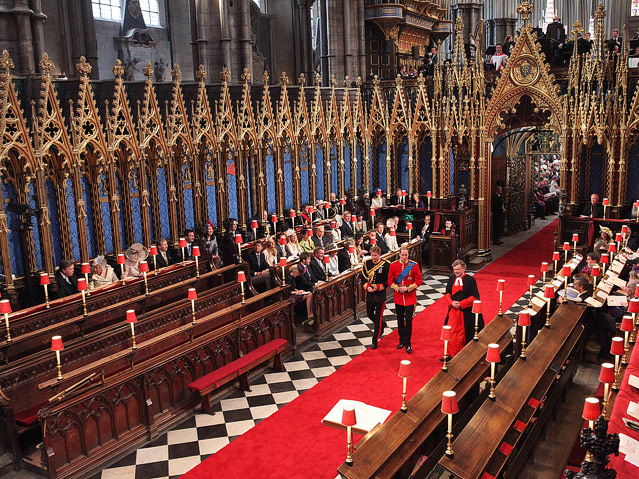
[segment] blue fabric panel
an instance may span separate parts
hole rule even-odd
[[[75,199],[73,191],[72,181],[69,178],[66,182],[66,192],[70,234],[73,258],[69,260],[75,260],[80,259],[80,253],[78,233],[78,224],[75,209]]]
[[[151,186],[151,177],[147,172],[146,179],[147,191],[149,191],[149,204],[148,209],[149,225],[150,237],[153,242],[157,238],[160,236],[156,236],[156,232],[153,225],[153,210],[151,205],[150,194],[151,196],[150,190]]]
[[[288,209],[294,208],[293,187],[293,172],[291,152],[290,145],[287,145],[284,152],[284,178],[285,208]]]
[[[596,193],[603,197],[602,193],[603,161],[603,151],[601,146],[595,144],[592,149],[590,171],[590,182],[588,195]]]
[[[458,183],[460,187],[460,189],[463,184],[465,187],[467,192],[469,191],[470,179],[470,171],[466,170],[467,171],[459,171],[458,174]]]
[[[371,188],[370,194],[373,195],[375,194],[375,191],[378,186],[377,180],[374,176],[374,172],[373,163],[377,161],[376,156],[376,152],[372,145],[369,145],[369,174],[370,190]]]
[[[161,237],[170,238],[169,206],[168,205],[168,195],[166,177],[166,173],[163,167],[158,167],[157,172],[158,193],[161,229]]]
[[[316,183],[317,189],[316,194],[318,199],[324,199],[324,158],[323,149],[318,145],[316,152],[315,158],[316,166]]]
[[[238,219],[237,190],[237,182],[235,157],[234,152],[227,156],[226,161],[227,187],[227,193],[229,208],[229,216]]]
[[[268,212],[272,213],[276,211],[276,206],[275,183],[276,173],[272,148],[267,149],[266,163],[266,175],[267,197],[267,206]]]
[[[214,169],[215,160],[213,155],[209,153],[206,165],[205,178],[208,212],[208,220],[217,226],[216,191]]]
[[[119,222],[121,242],[124,250],[129,246],[126,239],[125,228],[124,216],[122,196],[122,186],[121,179],[119,174],[116,170],[115,174],[117,193],[118,197],[120,198],[118,202],[119,204]]]
[[[429,138],[421,144],[418,154],[419,154],[420,172],[420,185],[419,192],[423,194],[432,189],[432,166],[431,162],[432,158],[432,146],[431,139]]]
[[[194,229],[193,199],[192,181],[187,182],[187,179],[185,175],[187,172],[188,166],[183,164],[182,169],[182,173],[181,177],[184,185],[183,196],[184,194],[184,205],[185,221],[186,229]]]
[[[363,174],[364,152],[361,145],[358,141],[356,144],[356,149],[355,153],[358,160],[357,163],[357,181],[358,189],[355,193],[357,196],[359,193],[359,189],[363,187],[364,181]]]
[[[105,249],[107,253],[115,253],[113,250],[113,232],[112,230],[113,226],[111,222],[110,210],[110,206],[107,187],[107,178],[105,174],[101,173],[99,184],[99,190],[101,210],[102,221],[104,233]]]
[[[22,276],[23,273],[21,247],[21,243],[19,231],[19,216],[15,213],[6,211],[6,202],[3,207],[7,216],[7,225],[9,229],[8,237],[11,267],[12,273],[16,276]],[[0,187],[2,187],[2,194],[4,201],[9,200],[12,202],[16,202],[17,200],[14,188],[12,183],[5,183],[4,178],[0,178]]]
[[[454,179],[455,167],[455,160],[454,155],[452,149],[451,150],[449,155],[450,169],[450,175],[449,194],[453,195],[454,193],[455,195],[455,189],[454,185],[455,185]]]
[[[60,223],[57,200],[57,191],[52,181],[51,180],[47,180],[46,184],[49,213],[51,225],[50,224],[52,239],[52,244],[54,260],[54,264],[58,265],[63,258],[62,252]]]
[[[33,229],[32,233],[34,246],[35,254],[36,265],[38,270],[42,269],[42,251],[40,237],[39,223],[37,218],[33,218],[32,225],[33,225]],[[31,207],[35,209],[38,207],[36,202],[33,183],[29,183],[29,202]]]
[[[310,154],[306,144],[303,144],[301,148],[300,166],[301,170],[301,199],[302,203],[308,203],[310,200],[310,167],[308,159]]]
[[[398,153],[399,171],[398,186],[403,189],[409,192],[409,170],[408,155],[409,153],[408,140],[404,139],[399,147]]]
[[[626,197],[628,202],[633,202],[639,199],[639,144],[634,144],[630,149],[628,159],[628,172]]]
[[[135,242],[143,243],[141,223],[141,218],[140,211],[141,205],[139,193],[139,186],[136,186],[134,180],[130,176],[129,181],[129,190],[131,201],[131,205],[133,226]]]
[[[328,197],[331,192],[337,193],[338,189],[338,176],[340,175],[339,168],[339,157],[337,148],[336,144],[332,143],[331,146],[331,151],[330,155],[331,161],[331,191],[326,194],[326,198],[328,201]]]
[[[251,178],[249,164],[250,162],[254,161],[254,157],[249,157],[245,159],[246,167],[246,171],[244,172],[246,180],[246,189],[247,203],[248,211],[251,212],[252,210],[251,193],[250,195],[252,181]]]
[[[345,192],[347,192],[351,187],[351,149],[349,145],[350,144],[346,144],[344,148],[345,175],[345,184],[344,182]]]
[[[387,193],[387,178],[386,174],[387,168],[386,162],[388,153],[387,146],[385,137],[382,143],[376,153],[375,158],[378,163],[378,181],[377,186],[382,189],[383,192]]]
[[[89,179],[84,175],[81,182],[82,186],[82,192],[85,205],[86,219],[86,229],[89,257],[93,258],[93,257],[97,256],[95,240],[96,235],[95,232],[95,228],[93,206],[91,200],[91,193]]]

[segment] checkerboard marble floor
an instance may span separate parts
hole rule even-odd
[[[138,479],[177,478],[225,446],[351,360],[371,346],[373,323],[364,315],[354,322],[306,349],[300,354],[284,362],[285,372],[278,372],[271,370],[259,378],[251,380],[251,392],[235,391],[214,405],[215,415],[196,414],[151,443],[130,454],[96,475],[91,479]],[[416,314],[443,297],[448,276],[424,274],[424,283],[418,289]],[[388,301],[384,315],[391,330],[397,329],[397,322],[394,318],[394,304]],[[514,314],[526,308],[528,301],[524,296],[508,310]]]

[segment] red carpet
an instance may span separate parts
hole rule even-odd
[[[351,399],[394,411],[398,410],[401,404],[401,381],[397,375],[401,359],[410,359],[413,363],[413,376],[408,382],[408,398],[412,397],[440,369],[441,363],[436,359],[444,352],[439,336],[447,308],[444,300],[438,300],[413,319],[412,355],[396,349],[397,331],[383,338],[377,350],[367,350],[315,386],[193,469],[182,477],[189,479],[200,479],[237,477],[262,479],[287,477],[296,478],[323,478],[332,479],[337,475],[336,468],[345,460],[345,432],[320,424],[322,419],[340,398]],[[527,274],[539,275],[540,263],[551,259],[553,248],[553,233],[557,226],[555,221],[526,241],[476,274],[486,319],[498,314],[499,295],[496,291],[497,279],[505,279],[504,311],[527,291]]]

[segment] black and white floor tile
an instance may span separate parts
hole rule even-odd
[[[251,392],[236,391],[213,405],[216,415],[196,414],[156,440],[132,453],[96,475],[91,479],[138,479],[177,478],[219,450],[288,403],[370,347],[372,338],[373,323],[365,316],[361,316],[358,320],[317,343],[313,343],[300,354],[285,362],[285,372],[270,371],[260,378],[251,380]],[[424,274],[423,285],[418,288],[417,314],[442,297],[448,276]],[[394,304],[388,301],[384,315],[391,330],[396,329],[397,323],[394,317]],[[527,294],[507,311],[515,316],[528,305]],[[534,287],[533,293],[538,292],[541,282]]]

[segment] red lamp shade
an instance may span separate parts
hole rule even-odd
[[[376,191],[377,196],[381,196],[382,192],[382,190],[378,188]]]
[[[499,279],[497,284],[497,288],[496,291],[505,291],[505,280],[501,279]]]
[[[609,205],[609,201],[608,198],[603,198],[602,204],[603,206],[607,206]]]
[[[242,242],[242,235],[238,233],[235,236],[235,240],[236,244],[241,244]]]
[[[41,273],[40,278],[40,284],[42,285],[46,285],[50,284],[50,279],[48,273]]]
[[[406,190],[402,190],[402,195],[404,198],[407,194]]]
[[[623,225],[621,230],[621,234],[624,235],[628,234],[629,229],[627,225]]]
[[[456,397],[456,393],[453,391],[443,391],[441,411],[445,414],[454,414],[460,411],[459,409]]]
[[[616,252],[616,243],[612,242],[610,242],[608,247],[608,251],[613,253]]]
[[[412,222],[408,221],[406,223],[406,227],[409,231],[413,229],[413,225]]]
[[[295,210],[291,209],[289,213],[290,218],[294,218],[296,217],[296,213]]]
[[[396,235],[396,234],[395,230],[391,229],[389,233],[391,237],[395,237]]]
[[[354,406],[348,405],[343,407],[342,421],[343,426],[354,426],[356,423],[356,415]]]
[[[281,257],[279,261],[279,265],[282,267],[286,267],[287,263],[287,259],[285,257]]]
[[[257,220],[252,220],[251,225],[251,229],[256,229],[258,228],[258,224]]]
[[[600,269],[598,265],[593,265],[591,271],[591,276],[596,277],[598,277],[600,274]]]
[[[528,275],[527,284],[528,286],[532,286],[536,284],[536,276],[534,275]]]
[[[547,272],[549,271],[549,267],[547,262],[542,262],[541,265],[541,272]]]
[[[278,222],[277,221],[277,216],[276,214],[272,214],[271,218],[271,222],[274,223]],[[310,208],[310,209],[312,213],[312,208]]]
[[[558,251],[554,251],[553,254],[552,259],[553,261],[557,261],[560,260],[560,253]]]
[[[344,205],[346,204],[346,200],[343,198],[341,198],[340,201],[340,205]]]
[[[477,314],[481,314],[482,312],[482,304],[480,300],[475,300],[474,302],[473,300],[472,313]]]
[[[553,298],[555,293],[554,287],[551,285],[546,285],[545,289],[544,290],[544,297],[548,299],[551,298]]]
[[[187,245],[185,238],[180,238],[179,241],[179,247],[181,248],[185,248]]]
[[[136,314],[134,310],[127,310],[126,315],[126,322],[129,323],[133,323],[137,322],[137,319]]]
[[[158,254],[157,246],[156,245],[152,245],[150,248],[150,252],[149,254],[153,256],[157,256]]]
[[[563,246],[563,250],[566,251],[570,251],[571,247],[570,248],[570,244],[569,242],[565,242]]]
[[[614,383],[615,377],[614,364],[610,363],[603,363],[601,367],[599,378],[600,382],[607,384],[611,384]]]
[[[79,278],[77,287],[78,291],[86,291],[87,289],[87,284],[85,278]]]
[[[325,253],[323,260],[325,264],[331,263],[330,262],[330,256],[326,254]]]
[[[412,368],[411,361],[407,360],[403,360],[400,362],[400,366],[398,376],[402,378],[408,378],[412,376]]]
[[[585,398],[584,407],[582,416],[585,420],[592,421],[596,421],[600,414],[600,408],[599,399],[593,397]]]
[[[623,241],[623,237],[622,233],[616,233],[615,237],[615,241],[617,242],[621,242]]]
[[[10,302],[10,301],[6,299],[4,300],[0,300],[0,314],[7,314],[12,312]]]
[[[525,311],[520,312],[518,318],[518,325],[523,327],[524,326],[531,326],[530,314],[527,310],[523,310]]]
[[[117,259],[117,263],[120,264],[125,264],[126,259],[124,254],[118,254]]]
[[[600,258],[600,262],[603,264],[609,264],[609,255],[605,253],[603,253]]]
[[[348,248],[348,253],[350,254],[354,254],[355,248],[353,245],[350,245]]]
[[[194,257],[198,257],[201,255],[199,246],[195,245],[192,248],[192,254]]]
[[[376,237],[372,237],[370,240],[370,244],[372,245],[376,245],[377,241],[376,242]]]
[[[431,198],[432,196],[432,192],[430,191],[428,191],[426,195],[428,197],[426,198]]]
[[[488,362],[495,363],[499,363],[501,360],[500,356],[499,345],[495,343],[492,343],[488,345],[486,357],[486,361]]]
[[[335,221],[331,221],[330,225],[332,229],[335,229],[336,227],[336,223]]]
[[[610,354],[618,356],[620,356],[624,354],[624,339],[620,337],[614,337],[612,338],[611,349]]]
[[[570,266],[568,265],[564,265],[561,270],[561,275],[564,277],[570,277],[572,272]]]
[[[628,308],[628,312],[634,314],[635,314],[639,313],[639,298],[631,298],[629,302]]]
[[[314,212],[314,208],[313,206],[309,206],[309,213],[313,214],[312,213]]]
[[[622,319],[622,322],[620,327],[621,331],[630,332],[632,332],[634,328],[634,324],[633,319],[631,315],[624,315]]]
[[[81,273],[84,274],[88,274],[91,272],[89,263],[82,263],[81,266]]]
[[[279,240],[279,242],[281,246],[285,246],[287,243],[287,241],[286,236],[282,235]]]
[[[238,271],[238,275],[237,276],[238,282],[244,283],[245,281],[246,283],[246,276],[244,271]]]
[[[370,215],[371,217],[375,217],[375,210],[376,209],[372,208],[370,210]]]
[[[635,288],[634,297],[639,297],[639,283]]]
[[[188,291],[188,299],[191,300],[197,300],[197,292],[195,288],[189,288]]]
[[[578,242],[579,240],[579,234],[575,233],[573,233],[572,237],[572,241],[574,242]]]
[[[452,340],[452,327],[448,325],[443,325],[440,339],[444,341],[448,341]]]
[[[147,262],[145,261],[141,261],[140,264],[140,272],[148,272],[149,270],[149,266]]]
[[[51,350],[54,351],[61,351],[64,349],[63,342],[61,336],[53,336],[52,339]]]
[[[308,237],[312,237],[313,233],[311,229],[308,229],[306,235]]]

